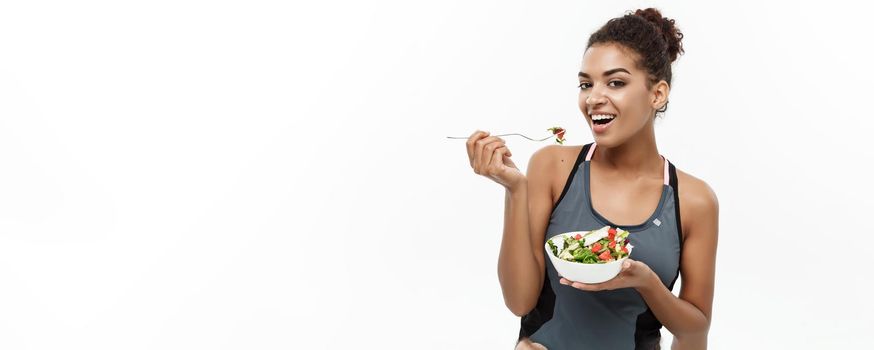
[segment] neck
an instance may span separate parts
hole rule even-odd
[[[650,174],[654,176],[662,177],[664,163],[658,151],[655,140],[654,129],[651,127],[644,127],[642,131],[638,134],[633,136],[623,143],[614,147],[608,148],[598,145],[595,150],[593,157],[605,166],[617,171],[631,175],[637,176]]]

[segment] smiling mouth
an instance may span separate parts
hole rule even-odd
[[[604,125],[608,124],[614,120],[616,116],[614,115],[598,114],[596,115],[592,115],[591,118],[594,125]]]

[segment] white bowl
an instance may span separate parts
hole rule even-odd
[[[620,272],[622,264],[628,256],[606,263],[587,263],[573,262],[561,259],[554,255],[547,242],[543,245],[553,265],[560,276],[572,281],[587,283],[599,283],[607,281],[615,277]],[[564,244],[564,237],[568,235],[572,236],[578,233],[585,235],[587,231],[571,232],[559,234],[550,238],[560,251]]]

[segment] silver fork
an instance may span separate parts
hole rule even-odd
[[[550,139],[554,137],[557,137],[557,135],[552,135],[548,137],[541,139],[533,139],[524,135],[516,133],[512,133],[510,134],[490,135],[491,136],[504,136],[517,135],[533,141],[544,141],[548,139]],[[447,138],[454,139],[467,139],[470,137],[455,137],[447,136]]]

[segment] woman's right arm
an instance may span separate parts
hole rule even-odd
[[[475,173],[485,176],[497,182],[505,187],[505,201],[504,228],[498,263],[498,275],[505,303],[514,314],[521,317],[529,312],[536,306],[543,282],[545,267],[543,249],[544,237],[553,203],[549,179],[554,170],[551,154],[555,145],[544,147],[534,153],[529,161],[527,177],[521,173],[510,158],[511,153],[501,138],[493,136],[488,137],[488,133],[477,131],[467,141],[468,154]]]
[[[506,188],[505,196],[504,232],[498,262],[498,273],[505,303],[514,314],[521,317],[530,312],[537,304],[543,283],[545,268],[543,245],[545,241],[544,237],[553,203],[549,179],[551,166],[550,157],[552,148],[557,146],[552,145],[540,149],[532,155],[529,162],[525,184],[512,188]]]

